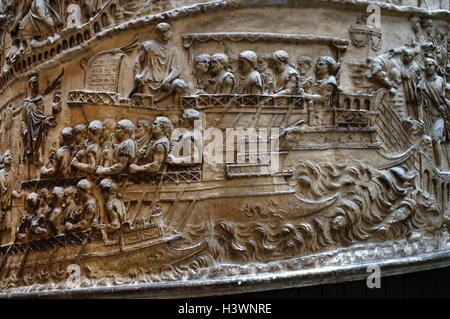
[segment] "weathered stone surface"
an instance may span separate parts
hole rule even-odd
[[[381,264],[385,275],[450,265],[448,204],[450,199],[450,120],[449,1],[366,1],[360,0],[220,1],[182,0],[161,2],[105,0],[71,2],[46,0],[4,1],[0,1],[1,39],[0,64],[0,297],[50,296],[130,295],[175,297],[227,293],[335,282],[363,278],[367,264]],[[323,271],[333,265],[334,272]]]

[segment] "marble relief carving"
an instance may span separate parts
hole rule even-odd
[[[232,285],[243,275],[284,274],[304,270],[318,270],[327,266],[355,266],[361,263],[393,262],[414,257],[418,259],[449,252],[450,148],[450,72],[448,26],[449,8],[445,1],[379,1],[384,22],[377,28],[370,26],[363,2],[332,0],[287,2],[276,7],[265,1],[200,1],[182,0],[165,3],[141,1],[101,0],[69,1],[31,0],[27,1],[0,1],[1,40],[0,114],[0,296],[49,292],[63,295],[67,289],[94,291],[99,287],[133,285],[155,289],[165,283],[186,285],[224,279]],[[68,280],[75,268],[79,275],[75,286]],[[321,17],[336,19],[336,27],[330,28]]]

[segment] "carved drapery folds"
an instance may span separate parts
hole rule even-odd
[[[354,22],[357,15],[366,14],[362,4],[337,0],[283,4],[242,3],[233,1],[183,1],[164,4],[159,2],[106,0],[65,1],[33,0],[0,2],[1,42],[0,117],[0,294],[49,289],[66,290],[69,273],[80,266],[81,287],[210,279],[247,274],[273,273],[333,266],[351,266],[358,262],[372,263],[413,256],[419,261],[424,254],[446,253],[448,242],[450,188],[449,101],[448,11],[423,10],[425,1],[405,9],[403,1],[378,2],[384,16],[379,29],[371,28],[363,17]],[[332,26],[324,24],[320,16],[343,17]]]
[[[430,17],[411,16],[409,20],[414,37],[402,47],[392,48],[388,52],[369,59],[371,69],[369,79],[379,87],[387,89],[391,97],[391,105],[410,130],[411,134],[420,140],[419,145],[425,145],[432,144],[432,156],[438,169],[444,170],[442,157],[448,157],[447,131],[449,102],[447,93],[448,89],[445,78],[448,61],[448,45],[447,34],[448,26],[436,25]]]

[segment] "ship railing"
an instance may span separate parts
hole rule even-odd
[[[56,247],[61,247],[77,245],[81,244],[87,241],[93,241],[102,240],[102,236],[101,231],[97,230],[89,230],[87,231],[68,233],[51,237],[27,241],[28,242],[15,242],[11,244],[0,247],[0,254],[5,255],[7,251],[9,255],[13,255],[20,254],[24,253],[29,250],[34,251],[41,251],[50,250]]]
[[[203,110],[206,112],[210,109],[224,108],[224,112],[240,112],[239,108],[255,108],[255,112],[260,113],[265,109],[286,109],[286,114],[291,116],[293,112],[302,113],[305,121],[310,126],[331,126],[343,128],[365,128],[374,126],[374,118],[379,115],[378,106],[377,106],[381,92],[378,91],[370,94],[363,93],[337,92],[337,97],[334,103],[331,107],[320,103],[308,103],[302,95],[282,95],[258,94],[254,95],[248,94],[204,94],[181,97],[181,104],[183,108],[191,108]],[[316,119],[319,117],[323,118],[318,125]],[[323,115],[330,112],[331,116]]]
[[[163,183],[187,183],[200,182],[202,179],[202,164],[194,164],[196,165],[185,167],[177,167],[169,165],[168,171],[149,174],[123,174],[114,176],[115,179],[121,182],[128,180],[134,183],[150,183],[161,182],[161,178]],[[22,189],[37,189],[45,187],[49,188],[51,187],[58,186],[63,187],[74,186],[82,179],[89,178],[99,183],[103,177],[97,176],[85,176],[87,177],[69,178],[54,178],[30,180],[22,182]]]

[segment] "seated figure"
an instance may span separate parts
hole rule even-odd
[[[114,150],[114,146],[116,142],[115,132],[116,126],[116,122],[112,119],[107,119],[102,122],[103,128],[102,147],[102,157],[101,155],[102,160],[100,164],[102,166],[110,166],[112,165]]]
[[[63,188],[59,187],[54,187],[52,194],[52,209],[49,215],[48,220],[50,228],[49,230],[51,234],[59,235],[64,233],[65,227],[64,222],[65,224],[64,207],[63,209],[64,203],[64,197],[65,193]]]
[[[33,192],[28,195],[25,202],[25,211],[18,228],[17,229],[17,241],[24,242],[33,239],[33,237],[37,237],[47,233],[47,231],[44,227],[40,227],[39,217],[38,214],[38,210],[40,203],[40,197],[37,193]]]
[[[100,184],[101,191],[105,198],[105,209],[106,215],[108,222],[107,224],[97,224],[93,227],[109,232],[114,231],[120,229],[126,218],[126,209],[125,205],[118,192],[118,187],[116,183],[111,179],[107,178],[102,180]]]
[[[32,0],[29,11],[20,22],[19,27],[19,34],[21,41],[21,50],[27,53],[30,52],[33,39],[36,45],[43,44],[48,38],[53,43],[59,36],[56,31],[63,25],[63,21],[61,17],[46,0]]]
[[[134,164],[130,165],[130,173],[153,173],[162,171],[167,161],[167,157],[171,147],[170,138],[173,130],[173,126],[170,120],[166,117],[157,117],[153,123],[152,128],[152,135],[153,139],[147,147],[139,151],[139,158],[142,165]]]
[[[270,66],[271,55],[266,53],[263,53],[258,55],[258,70],[260,73],[262,77],[264,85],[263,84],[264,89],[264,93],[269,94],[273,94],[274,92],[274,74]]]
[[[305,94],[306,99],[315,103],[322,104],[327,107],[331,107],[336,104],[336,95],[338,88],[337,80],[335,76],[338,70],[339,66],[335,59],[329,56],[323,56],[318,59],[316,64],[315,71],[315,80],[311,88],[312,94]]]
[[[50,204],[52,199],[52,195],[48,189],[46,188],[42,188],[39,192],[40,203],[39,206],[38,210],[37,215],[46,220],[50,212]]]
[[[72,154],[73,131],[71,127],[66,127],[61,130],[59,138],[59,146],[58,150],[50,152],[49,161],[46,167],[41,167],[41,176],[44,177],[70,177],[70,162]]]
[[[194,87],[195,94],[205,94],[205,91],[208,85],[208,74],[210,66],[211,56],[208,54],[200,54],[194,57],[194,66],[195,74],[194,72],[195,82],[195,89]]]
[[[73,186],[69,186],[64,189],[64,223],[65,225],[66,221],[73,220],[74,220],[76,215],[77,215],[80,207],[79,206],[76,201],[77,196],[78,192],[77,188]]]
[[[139,150],[147,146],[150,141],[151,137],[151,131],[152,121],[147,119],[142,118],[137,121],[136,138],[137,149]]]
[[[210,78],[208,81],[208,85],[206,88],[206,92],[209,94],[230,94],[234,92],[235,88],[235,76],[230,72],[228,70],[229,59],[227,55],[220,53],[216,53],[211,57],[210,66]]]
[[[313,78],[309,76],[310,71],[312,68],[312,58],[308,56],[301,56],[297,58],[297,68],[299,72],[299,88],[305,92],[309,94],[314,81]]]
[[[247,50],[240,53],[239,56],[239,68],[243,76],[240,81],[238,90],[240,94],[260,94],[264,92],[264,84],[263,79],[261,75],[257,70],[257,56],[255,52]]]
[[[84,149],[79,150],[73,159],[71,165],[73,169],[85,174],[90,174],[94,173],[101,160],[102,151],[101,142],[103,134],[103,127],[102,122],[95,120],[90,123],[88,129],[88,140]]]
[[[135,85],[130,95],[130,97],[137,93],[146,93],[146,91],[155,96],[155,102],[159,102],[173,95],[179,98],[187,89],[187,84],[180,78],[182,69],[180,60],[181,54],[175,45],[171,41],[173,33],[171,25],[167,23],[163,22],[156,25],[156,31],[157,39],[143,42],[139,49],[135,66]]]
[[[87,146],[88,142],[88,127],[85,123],[81,123],[76,125],[73,129],[73,138],[72,157],[69,163],[71,163],[73,159],[76,155],[77,154]]]
[[[69,232],[73,232],[84,231],[90,229],[93,223],[95,223],[98,218],[99,214],[99,208],[97,200],[93,194],[92,185],[86,178],[77,183],[77,188],[78,192],[82,205],[68,220],[65,225],[65,229]]]
[[[298,94],[298,89],[299,75],[296,69],[290,65],[289,55],[286,51],[282,50],[277,50],[272,55],[272,62],[274,74],[274,93],[277,95],[291,95]]]
[[[172,150],[168,156],[168,163],[181,166],[191,166],[202,162],[202,148],[200,144],[202,143],[202,136],[196,136],[196,134],[200,134],[195,129],[195,121],[201,121],[201,114],[197,110],[191,109],[186,109],[183,114],[183,118],[186,122],[187,127],[184,132],[178,139],[174,144]]]
[[[125,173],[129,167],[129,166],[135,159],[137,155],[137,148],[136,143],[133,138],[135,131],[135,125],[129,119],[125,119],[118,122],[115,133],[117,139],[119,143],[115,149],[113,154],[112,165],[107,167],[101,166],[97,167],[96,173],[101,176],[115,175],[118,174]]]

